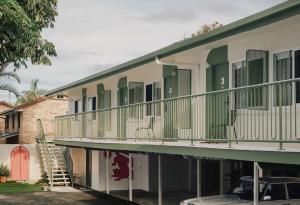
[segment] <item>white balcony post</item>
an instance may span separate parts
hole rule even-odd
[[[199,159],[197,159],[197,198],[200,198],[201,196],[201,160]]]
[[[109,194],[109,151],[106,151],[106,193]]]
[[[253,203],[254,205],[258,205],[258,200],[259,192],[258,188],[259,189],[258,185],[259,177],[260,173],[262,173],[262,169],[257,162],[254,162],[254,174],[253,189]]]
[[[132,157],[130,153],[129,154],[128,156],[129,160],[129,177],[128,181],[129,187],[129,201],[132,201]]]
[[[161,155],[158,155],[158,205],[162,205],[162,181],[161,166]]]

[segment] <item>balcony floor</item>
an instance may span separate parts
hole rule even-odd
[[[289,143],[283,144],[283,149],[279,150],[279,143],[251,142],[241,142],[237,143],[233,142],[230,148],[228,143],[211,143],[195,141],[192,146],[190,141],[167,141],[163,142],[159,141],[133,140],[100,139],[82,138],[56,138],[54,141],[55,144],[64,146],[88,148],[103,150],[112,150],[136,152],[166,154],[190,156],[202,158],[227,159],[253,161],[290,164],[300,164],[300,143]]]

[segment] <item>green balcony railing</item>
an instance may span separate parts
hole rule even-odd
[[[300,78],[287,80],[216,91],[155,101],[116,107],[87,112],[56,117],[55,122],[55,136],[62,138],[87,138],[129,140],[166,141],[189,141],[192,145],[195,141],[212,142],[227,142],[230,146],[232,142],[265,142],[278,143],[281,149],[283,143],[296,143],[300,142],[300,132],[298,127],[300,120],[300,108],[298,99],[300,104]]]

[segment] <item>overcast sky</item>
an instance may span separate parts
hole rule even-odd
[[[52,59],[53,66],[31,66],[27,69],[23,69],[18,71],[22,81],[20,85],[16,85],[20,91],[28,89],[31,80],[38,78],[40,81],[39,87],[49,90],[71,82],[140,56],[182,39],[185,35],[187,36],[194,32],[204,24],[216,21],[226,24],[270,7],[283,1],[284,0],[171,0],[83,0],[59,0],[59,16],[57,17],[54,29],[44,31],[43,36],[47,39],[55,44],[57,50],[58,56]],[[0,93],[0,100],[8,100],[8,92]]]

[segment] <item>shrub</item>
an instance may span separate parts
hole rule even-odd
[[[9,177],[10,175],[10,170],[7,165],[5,165],[2,163],[1,162],[0,169],[0,176]]]

